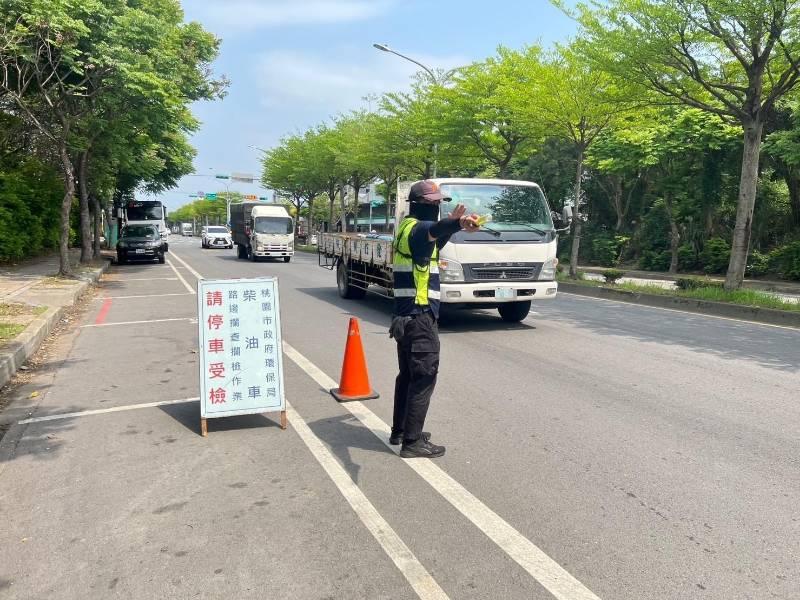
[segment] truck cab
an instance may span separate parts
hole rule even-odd
[[[464,204],[468,213],[490,218],[476,233],[462,232],[454,234],[440,252],[439,267],[442,304],[465,308],[497,308],[504,320],[517,321],[528,314],[532,300],[553,299],[557,292],[556,274],[557,234],[546,198],[537,183],[516,180],[441,178],[435,180],[444,196],[453,200],[441,204],[442,217],[458,204]],[[407,198],[398,198],[396,229],[408,211]]]
[[[284,262],[289,262],[294,254],[294,221],[284,206],[278,205],[270,205],[254,202],[231,204],[231,232],[233,236],[233,241],[237,246],[237,257],[246,258],[254,262],[262,258],[282,258]]]

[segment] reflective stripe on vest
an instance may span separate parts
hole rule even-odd
[[[406,217],[401,223],[394,244],[393,278],[394,282],[394,295],[396,299],[398,314],[408,314],[413,312],[414,306],[430,306],[434,304],[437,310],[440,296],[439,287],[438,249],[435,245],[430,259],[423,265],[414,263],[411,253],[410,244],[410,237],[413,227],[417,224],[418,220],[412,217]]]

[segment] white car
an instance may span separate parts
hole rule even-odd
[[[202,228],[201,239],[201,244],[203,248],[233,248],[233,243],[231,235],[228,229],[223,226],[206,226]]]

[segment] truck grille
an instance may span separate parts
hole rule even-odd
[[[486,263],[484,264],[477,264],[465,265],[467,272],[465,274],[471,281],[526,281],[535,280],[538,276],[543,263],[526,263],[498,264]]]

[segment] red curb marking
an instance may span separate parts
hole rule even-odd
[[[111,307],[112,302],[113,302],[112,298],[105,299],[97,316],[95,322],[96,325],[103,324]]]

